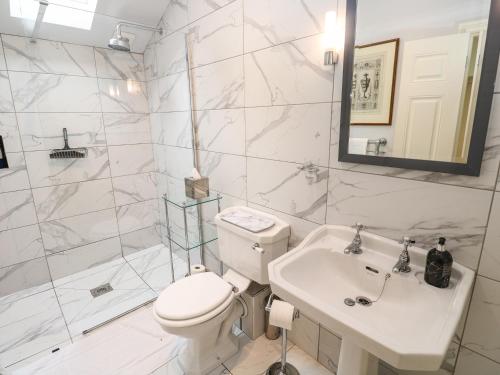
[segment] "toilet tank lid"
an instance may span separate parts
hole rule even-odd
[[[220,213],[216,215],[215,220],[217,226],[222,227],[227,230],[261,244],[277,242],[290,236],[290,225],[277,217],[273,215],[244,206],[236,206],[227,208]],[[246,217],[251,218],[247,224],[244,219]]]

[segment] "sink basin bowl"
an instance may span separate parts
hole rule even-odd
[[[298,247],[269,264],[269,275],[271,287],[274,293],[295,306],[305,314],[341,336],[343,340],[340,361],[374,361],[373,355],[400,369],[430,371],[436,370],[440,367],[459,322],[473,283],[474,272],[454,262],[449,289],[440,289],[427,284],[424,280],[426,251],[416,247],[409,248],[411,273],[393,273],[392,270],[402,250],[402,245],[392,240],[366,232],[361,232],[363,254],[345,254],[344,250],[354,237],[355,229],[342,226],[322,226],[308,235]],[[339,363],[339,374],[343,375],[341,369],[347,374],[376,373],[375,364],[366,364],[365,369],[350,369],[348,363]],[[344,302],[346,298],[356,299],[361,296],[372,303],[367,305],[359,303],[349,306]]]

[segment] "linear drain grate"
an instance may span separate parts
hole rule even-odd
[[[108,283],[106,283],[90,290],[91,295],[95,298],[96,298],[103,295],[113,291],[113,290],[112,286]]]

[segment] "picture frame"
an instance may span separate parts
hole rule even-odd
[[[395,90],[400,39],[396,38],[366,45],[355,46],[352,83],[351,90],[351,125],[367,125],[388,126],[392,125]]]

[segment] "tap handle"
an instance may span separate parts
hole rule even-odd
[[[411,239],[409,236],[404,236],[402,240],[398,243],[408,246],[406,247],[410,247],[414,245],[416,241]]]
[[[359,234],[360,231],[366,229],[366,226],[365,226],[359,222],[356,222],[354,226],[353,225],[354,230],[355,228],[358,234]]]

